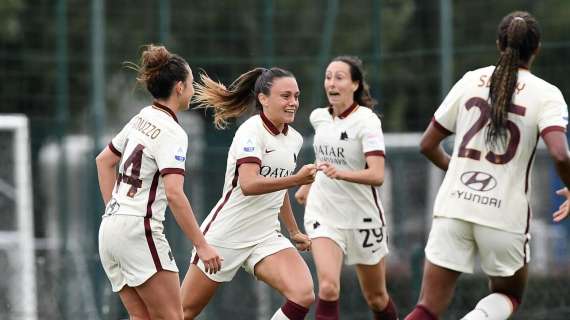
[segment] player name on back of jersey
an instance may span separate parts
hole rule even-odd
[[[161,131],[161,129],[156,126],[149,121],[139,116],[136,116],[134,120],[132,122],[132,127],[146,136],[149,137],[154,140],[155,139],[160,135]]]

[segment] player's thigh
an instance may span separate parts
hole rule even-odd
[[[277,290],[285,296],[290,299],[294,297],[302,299],[307,299],[306,295],[312,294],[313,290],[313,283],[311,275],[307,265],[295,248],[287,248],[267,256],[254,265],[254,271],[255,276]],[[299,301],[294,301],[302,305],[304,304]]]
[[[357,264],[356,269],[359,282],[363,293],[365,297],[376,296],[387,296],[386,281],[386,275],[385,258],[382,258],[377,264],[371,265]]]
[[[520,301],[518,302],[522,301],[526,284],[528,277],[528,264],[526,264],[522,267],[516,271],[514,275],[507,277],[490,277],[490,288],[492,292],[496,292],[506,294],[516,298]]]
[[[127,286],[124,286],[118,293],[123,304],[127,310],[131,319],[138,320],[150,320],[150,316],[148,312],[147,308],[143,300],[138,294],[135,289]]]
[[[419,303],[425,306],[432,312],[439,316],[446,310],[453,297],[453,295],[457,280],[461,273],[435,264],[426,259],[424,267]]]
[[[144,302],[151,317],[156,318],[167,316],[174,317],[182,316],[182,305],[181,301],[179,273],[163,270],[156,273],[143,284],[135,288],[138,294]]]
[[[332,283],[339,287],[340,283],[340,277],[344,255],[344,252],[338,242],[332,238],[323,236],[321,237],[313,238],[312,241],[311,249],[317,272],[319,284],[324,283],[322,282]]]
[[[194,316],[200,313],[214,295],[220,283],[211,279],[201,270],[195,264],[191,264],[183,281],[181,289],[182,295],[182,304],[185,314],[191,313]]]

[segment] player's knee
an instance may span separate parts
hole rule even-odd
[[[375,291],[365,292],[363,294],[368,305],[371,309],[376,311],[380,311],[384,309],[388,303],[389,299],[388,293],[384,290],[379,290]]]
[[[146,308],[141,308],[136,310],[132,310],[132,307],[131,310],[128,310],[129,315],[129,319],[134,320],[151,320],[151,317],[147,311]]]
[[[183,310],[183,314],[184,320],[192,320],[196,318],[194,317],[197,317],[199,313],[199,311],[189,306],[184,306]]]
[[[307,308],[314,303],[315,299],[314,289],[311,281],[306,283],[301,285],[298,285],[290,291],[290,297],[287,298],[298,304]]]
[[[331,281],[322,281],[319,285],[319,297],[325,300],[330,301],[338,300],[340,292],[340,288],[338,283]]]

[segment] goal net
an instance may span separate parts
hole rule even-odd
[[[0,115],[0,147],[2,158],[0,165],[0,269],[4,275],[0,279],[0,319],[19,319],[36,320],[36,292],[34,246],[32,191],[30,152],[30,146],[28,130],[28,118],[22,115]]]

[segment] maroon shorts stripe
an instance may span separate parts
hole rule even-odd
[[[161,271],[163,270],[159,257],[154,241],[152,237],[152,231],[150,223],[150,218],[145,217],[144,220],[145,234],[147,242],[155,267],[157,271]]]
[[[109,149],[116,155],[120,157],[122,156],[122,153],[116,149],[112,143],[111,141],[108,145]]]
[[[543,137],[548,133],[550,132],[557,131],[565,133],[566,132],[566,128],[559,126],[550,126],[545,128],[541,131],[540,135]]]
[[[238,174],[237,165],[234,176],[232,180],[232,185],[231,189],[227,192],[222,202],[216,209],[212,218],[209,222],[204,229],[203,233],[205,236],[207,232],[216,218],[223,207],[228,201],[235,187],[237,186]],[[197,252],[192,260],[192,264],[197,264],[199,259]],[[253,157],[251,158],[258,159],[254,157]]]
[[[152,216],[152,204],[154,203],[158,186],[159,173],[158,171],[154,174],[149,193],[149,198],[147,204],[147,211],[144,220],[145,234],[148,246],[157,271],[163,270],[158,254],[154,241],[152,237],[152,231],[150,223]]]
[[[164,176],[170,174],[179,174],[184,176],[185,174],[185,170],[180,168],[165,168],[160,171],[161,176]]]
[[[434,118],[432,118],[432,121],[431,121],[435,128],[442,132],[443,133],[447,135],[451,135],[453,132],[449,130],[442,125]]]

